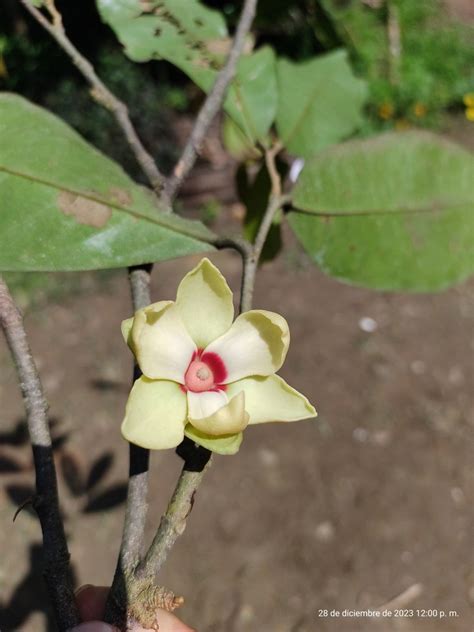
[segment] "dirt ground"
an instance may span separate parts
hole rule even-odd
[[[290,241],[286,255],[263,267],[257,283],[255,306],[282,312],[289,321],[293,339],[282,375],[311,398],[321,414],[316,421],[251,428],[237,457],[216,457],[199,494],[185,533],[171,554],[162,581],[187,598],[181,616],[201,632],[346,632],[369,631],[438,632],[471,631],[474,588],[472,569],[472,425],[474,283],[468,283],[439,295],[378,294],[340,284],[317,271]],[[129,384],[131,358],[120,337],[119,322],[130,313],[127,279],[119,274],[100,287],[29,312],[26,321],[59,433],[69,431],[69,436],[57,453],[58,460],[81,473],[105,452],[112,451],[113,465],[99,486],[103,491],[124,480],[128,450],[118,431]],[[0,344],[0,443],[3,485],[0,500],[2,542],[0,630],[45,631],[44,598],[40,589],[38,543],[41,538],[37,521],[25,511],[12,524],[16,503],[32,481],[28,449],[13,432],[23,410],[3,339]],[[109,584],[120,539],[123,505],[95,513],[93,500],[76,483],[75,498],[61,477],[61,495],[78,583]],[[173,452],[153,453],[149,536],[156,526],[181,464]],[[178,280],[198,259],[193,257],[160,265],[153,275],[153,297],[173,298]],[[401,605],[427,615],[378,620],[343,617],[343,610],[378,608],[411,587]],[[240,269],[237,256],[225,252],[212,257],[237,290]],[[321,610],[340,611],[340,618],[319,616]],[[120,497],[120,487],[109,492],[109,505]],[[377,323],[375,331],[365,332],[367,316]],[[434,616],[432,610],[446,611],[445,619]]]

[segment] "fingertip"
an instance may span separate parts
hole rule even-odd
[[[161,609],[157,611],[157,620],[160,627],[160,631],[162,627],[164,632],[197,632],[184,623],[173,614],[167,611]]]
[[[160,632],[197,632],[192,628],[191,628],[181,621],[173,614],[167,611],[158,608],[156,616],[156,620],[159,626]],[[134,624],[131,632],[149,632],[149,630],[143,627],[138,624]]]
[[[86,584],[78,589],[75,595],[80,617],[85,622],[100,620],[103,616],[107,597],[109,591],[108,587],[89,585],[91,584]]]
[[[88,621],[90,622],[83,623],[69,630],[69,632],[120,632],[117,628],[108,624],[98,621]]]

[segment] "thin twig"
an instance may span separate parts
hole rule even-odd
[[[175,167],[172,174],[165,184],[162,198],[166,206],[170,206],[181,185],[193,166],[195,162],[203,141],[213,120],[223,103],[230,84],[235,75],[237,64],[244,48],[246,37],[251,27],[256,12],[257,0],[245,0],[236,31],[232,46],[225,64],[219,73],[214,84],[205,101],[195,121],[193,129],[180,158]]]
[[[78,69],[92,88],[91,94],[94,99],[113,114],[143,172],[147,177],[156,194],[160,192],[164,181],[163,177],[150,153],[145,149],[130,119],[127,106],[115,96],[97,75],[95,70],[91,63],[83,56],[69,39],[64,30],[61,17],[52,0],[48,0],[46,6],[50,13],[53,22],[49,21],[40,11],[31,4],[30,0],[20,0],[26,9],[41,26],[52,36]]]
[[[243,259],[252,252],[252,244],[244,238],[238,235],[236,236],[226,236],[218,237],[213,243],[214,246],[219,249],[224,249],[229,248],[234,250],[240,254]]]
[[[210,465],[211,451],[196,445],[190,440],[185,438],[182,444],[177,448],[177,452],[184,460],[184,465],[176,486],[165,513],[162,518],[151,545],[143,561],[137,569],[137,576],[141,578],[154,577],[161,568],[167,557],[168,553],[185,530],[187,519],[192,509],[196,492],[203,478],[205,471]]]
[[[62,632],[79,623],[79,617],[75,601],[69,563],[70,557],[59,507],[56,474],[48,418],[48,407],[37,370],[28,342],[21,315],[15,304],[6,284],[0,276],[0,322],[4,330],[7,342],[16,367],[26,410],[28,429],[32,446],[36,478],[36,496],[32,502],[40,521],[43,537],[44,577],[60,632]]]
[[[161,568],[167,557],[168,553],[185,529],[187,518],[193,507],[195,494],[202,480],[206,467],[210,464],[211,451],[196,445],[186,437],[176,452],[184,459],[184,466],[177,483],[175,490],[146,555],[139,565],[132,568],[125,568],[114,577],[115,592],[113,587],[109,596],[106,610],[105,621],[117,625],[123,625],[132,606],[137,605],[134,600],[143,598],[143,590],[148,591],[151,587],[169,594],[169,601],[161,606],[171,610],[183,603],[183,597],[177,597],[162,587],[155,587],[155,576]]]
[[[105,620],[113,623],[122,620],[127,610],[130,590],[130,581],[133,581],[133,573],[141,559],[148,508],[148,484],[149,450],[130,444],[129,449],[129,477],[124,521],[119,555],[113,581],[106,605]],[[150,304],[150,285],[151,265],[144,265],[129,268],[129,278],[134,312]],[[134,381],[139,377],[140,371],[135,363],[133,374]]]
[[[282,192],[281,178],[276,163],[276,157],[283,148],[282,142],[277,141],[273,146],[265,150],[265,163],[270,177],[271,187],[271,194],[275,197],[280,196]]]
[[[288,198],[282,194],[282,190],[281,179],[277,169],[275,160],[277,154],[281,149],[281,145],[278,143],[271,148],[266,150],[265,155],[265,159],[271,182],[271,192],[269,198],[267,207],[265,211],[254,242],[252,250],[244,258],[244,267],[241,291],[240,312],[247,311],[251,308],[252,303],[256,272],[263,248],[276,213],[286,202]]]

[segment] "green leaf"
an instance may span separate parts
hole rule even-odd
[[[60,119],[16,95],[3,93],[0,97],[0,231],[2,243],[0,249],[0,269],[29,271],[82,270],[121,267],[165,260],[188,254],[212,250],[213,234],[200,223],[164,214],[157,207],[154,197],[149,190],[134,183],[118,165],[91,146]]]
[[[249,140],[254,144],[258,141],[266,145],[266,137],[276,115],[277,109],[278,92],[276,74],[276,62],[273,50],[268,47],[263,47],[252,54],[241,58],[238,64],[236,78],[232,83],[224,107],[227,112]]]
[[[250,159],[256,159],[260,157],[261,153],[254,145],[251,140],[247,138],[243,131],[239,127],[228,115],[225,115],[222,126],[222,141],[227,151],[238,161],[244,161]]]
[[[322,149],[347,137],[355,131],[362,123],[362,110],[367,94],[366,82],[354,76],[345,50],[338,50],[304,62],[296,63],[280,58],[277,63],[277,73],[279,96],[276,124],[279,136],[286,148],[295,155],[307,158],[312,156]]]
[[[184,432],[187,437],[199,445],[219,454],[226,455],[232,455],[237,453],[242,442],[243,436],[242,432],[236,434],[217,436],[209,435],[198,430],[188,423]]]
[[[165,59],[181,68],[186,72],[190,71],[195,72],[205,80],[214,64],[224,57],[228,49],[227,29],[224,18],[219,11],[209,9],[197,0],[148,0],[144,2],[137,0],[95,0],[103,21],[111,27],[125,48],[125,52],[133,61],[144,62],[153,59]]]
[[[224,18],[220,12],[209,9],[196,0],[148,0],[144,2],[137,0],[96,0],[102,20],[112,28],[125,48],[125,52],[132,60],[142,62],[157,59],[165,59],[182,70],[205,92],[210,91],[231,47]],[[252,145],[259,141],[263,143],[276,114],[277,96],[275,57],[272,48],[264,47],[251,55],[244,55],[239,62],[236,76],[230,88],[224,107],[245,136],[250,139]]]
[[[288,219],[296,234],[311,257],[325,272],[341,280],[372,288],[396,290],[432,291],[442,289],[467,278],[474,270],[474,158],[471,153],[455,144],[427,132],[386,133],[374,139],[350,142],[328,150],[306,165],[295,188],[293,203],[295,208],[306,212],[291,212]]]

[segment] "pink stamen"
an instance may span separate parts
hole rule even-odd
[[[225,390],[225,386],[220,384],[228,375],[221,357],[214,353],[204,353],[201,349],[194,353],[184,378],[184,390],[189,390],[193,392],[200,392],[218,390]]]
[[[212,389],[215,383],[213,374],[209,367],[205,363],[200,360],[192,360],[185,375],[185,385],[187,389],[196,392],[202,392]]]

